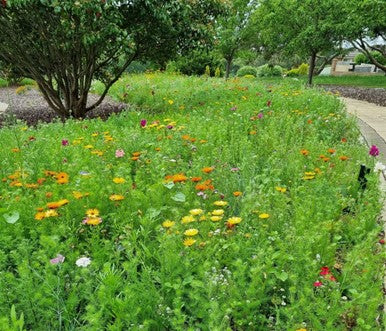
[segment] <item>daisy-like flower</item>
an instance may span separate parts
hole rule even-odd
[[[69,176],[68,174],[64,172],[61,172],[56,174],[56,180],[58,184],[65,184],[69,182]]]
[[[222,209],[215,209],[217,210],[213,210],[211,214],[214,216],[222,216],[224,214],[224,210]]]
[[[85,224],[90,225],[94,225],[92,226],[98,225],[102,223],[102,218],[98,217],[86,217],[83,221],[82,223]]]
[[[221,221],[223,217],[221,216],[211,216],[210,219],[211,221],[216,222]]]
[[[91,264],[91,259],[87,257],[84,257],[77,259],[76,264],[78,267],[86,267]]]
[[[277,186],[276,188],[275,186],[275,190],[279,192],[284,193],[286,192],[286,188]]]
[[[240,223],[242,220],[242,218],[240,217],[232,217],[227,220],[227,224],[231,225],[235,225]]]
[[[259,218],[262,219],[267,219],[271,216],[267,213],[263,213],[259,215]]]
[[[184,234],[186,236],[192,237],[198,234],[200,232],[196,229],[189,229],[185,231]]]
[[[202,214],[203,212],[203,210],[201,209],[193,209],[189,211],[190,214],[194,216],[197,216]]]
[[[196,240],[192,238],[186,238],[183,243],[185,245],[183,246],[189,247],[193,245],[194,243],[195,245]]]
[[[167,220],[163,222],[162,225],[164,228],[170,228],[175,225],[175,222],[170,220]]]
[[[125,153],[123,149],[119,149],[115,151],[115,156],[116,158],[120,158],[124,157]]]
[[[187,224],[195,221],[195,219],[193,215],[190,215],[182,217],[181,223],[183,224]]]
[[[44,213],[44,217],[46,218],[50,217],[54,217],[58,216],[58,212],[57,214],[56,210],[51,210],[53,209],[49,210],[45,212]]]
[[[115,177],[114,179],[113,177],[113,182],[117,184],[120,184],[125,182],[125,179],[120,177]]]
[[[111,201],[120,201],[124,199],[124,196],[116,194],[111,195],[109,198]]]
[[[238,197],[242,195],[242,192],[238,191],[235,191],[234,193],[233,191],[233,195],[236,197]]]
[[[37,212],[34,217],[36,221],[37,220],[43,220],[46,216],[45,217],[45,212]]]
[[[202,172],[206,173],[210,173],[215,169],[213,167],[204,167],[202,170]]]
[[[99,210],[97,209],[88,209],[86,212],[87,217],[98,217],[100,214]]]
[[[222,207],[227,205],[229,203],[223,200],[219,200],[221,201],[216,201],[213,203],[215,206],[219,206]]]
[[[46,204],[47,208],[52,209],[56,209],[65,205],[69,203],[69,200],[65,199],[60,200],[55,202],[50,202]]]

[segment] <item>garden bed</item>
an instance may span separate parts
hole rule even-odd
[[[46,124],[34,128],[20,125],[0,129],[1,172],[0,281],[0,323],[7,325],[12,308],[15,320],[23,313],[25,329],[166,330],[353,330],[382,330],[383,280],[383,265],[378,178],[373,170],[376,160],[359,141],[359,132],[354,120],[347,116],[338,98],[286,82],[267,86],[248,79],[223,80],[156,74],[123,77],[111,90],[111,96],[122,102],[136,106],[137,111],[123,112],[104,121],[99,119]],[[362,163],[370,169],[364,180],[358,183],[358,173]]]

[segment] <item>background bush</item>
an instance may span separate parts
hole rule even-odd
[[[257,68],[250,66],[243,66],[237,71],[237,75],[238,77],[242,77],[248,75],[254,75],[252,76],[257,77],[258,73]]]
[[[263,65],[258,68],[258,76],[263,77],[276,77],[281,76],[283,72],[283,68],[277,65],[267,64]]]

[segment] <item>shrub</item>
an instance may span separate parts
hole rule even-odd
[[[292,69],[286,72],[286,76],[290,77],[294,77],[306,75],[308,74],[309,65],[306,63],[302,63],[299,67],[295,68]]]
[[[251,76],[257,77],[258,73],[257,69],[255,67],[249,66],[242,66],[237,72],[237,76],[239,77],[243,77],[247,75],[253,75]]]
[[[206,72],[206,67],[209,66],[209,70],[211,68],[221,67],[221,61],[214,53],[199,50],[195,50],[186,56],[181,56],[176,60],[172,62],[174,63],[169,63],[167,71],[170,71],[169,68],[173,67],[174,70],[186,75],[211,75]]]
[[[368,64],[372,63],[368,56],[362,53],[359,54],[354,57],[354,62],[359,65],[363,63],[367,63]],[[381,54],[381,53],[376,51],[372,51],[371,54],[376,60],[378,62],[383,65],[386,65],[386,57]]]
[[[281,76],[283,72],[283,68],[277,65],[274,66],[270,64],[267,64],[263,65],[258,68],[258,76],[263,77],[270,77]]]

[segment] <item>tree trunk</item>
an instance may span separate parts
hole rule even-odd
[[[357,49],[363,53],[368,56],[369,60],[378,68],[379,68],[385,72],[386,75],[386,65],[384,65],[378,62],[371,53],[368,48],[372,49],[371,48],[371,46],[367,43],[361,38],[360,37],[359,42],[351,42],[352,45]],[[381,52],[380,52],[381,54],[383,53]]]
[[[226,61],[226,68],[225,79],[228,79],[230,74],[231,66],[233,58],[231,57],[232,58],[227,58]]]
[[[316,52],[312,52],[311,57],[310,55],[309,66],[308,77],[307,84],[308,86],[312,86],[313,75],[315,67],[316,59]]]

